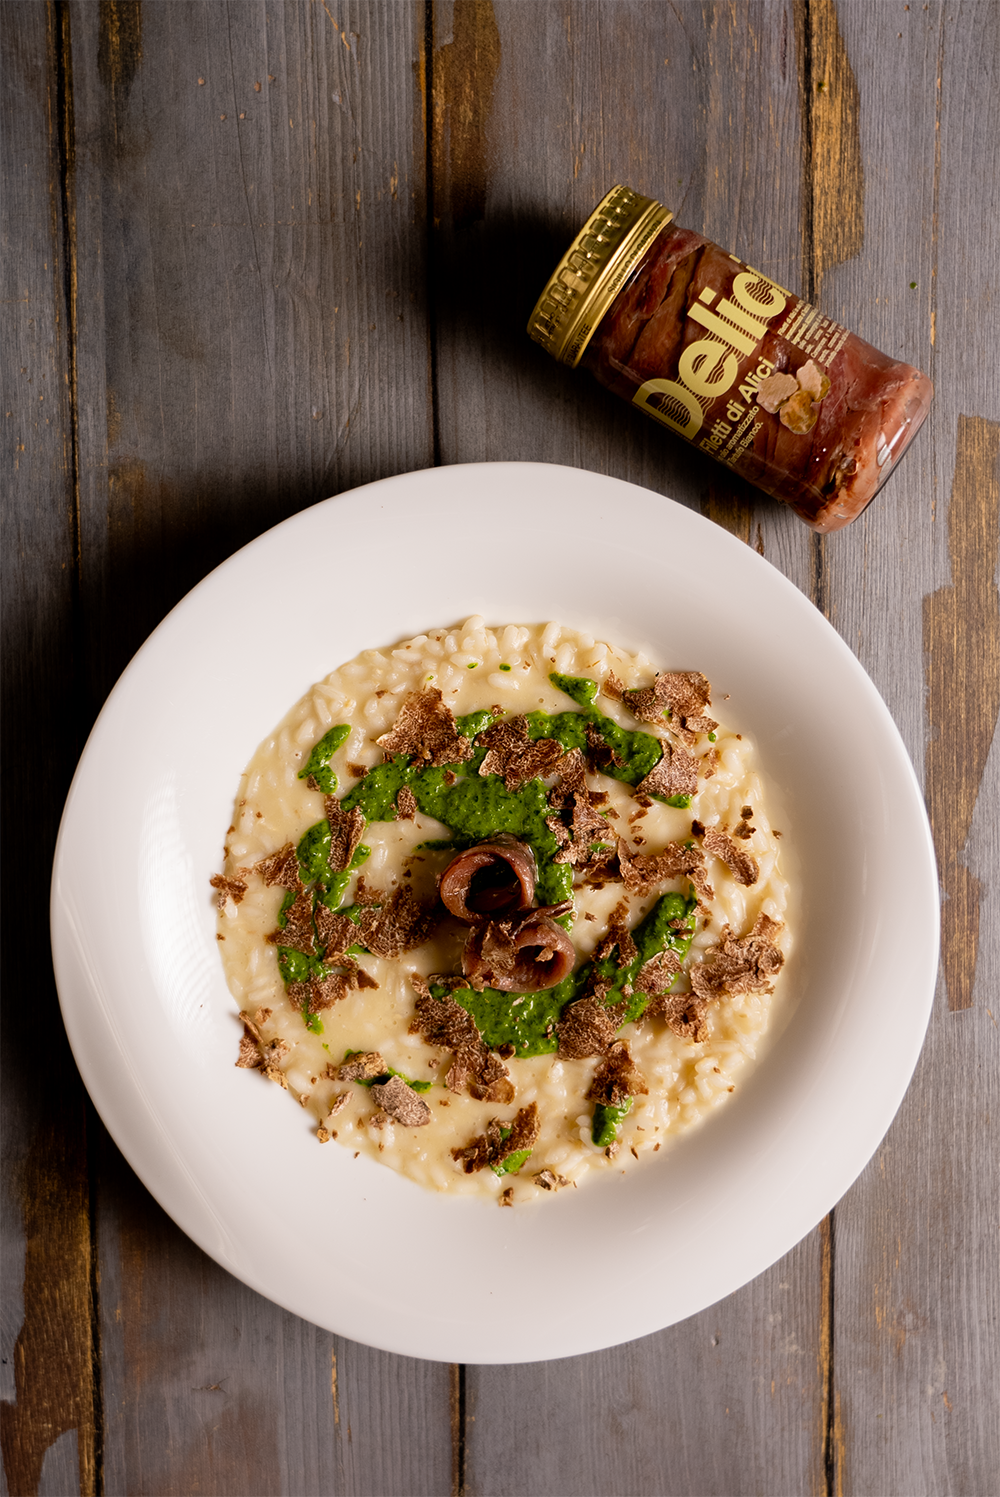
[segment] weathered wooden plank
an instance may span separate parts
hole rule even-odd
[[[523,328],[542,283],[590,209],[613,182],[621,179],[674,205],[679,222],[704,230],[785,284],[802,286],[800,99],[793,6],[537,5],[527,26],[524,6],[453,3],[434,6],[434,276],[441,459],[538,458],[611,472],[700,508],[762,550],[804,588],[812,579],[812,538],[797,519],[616,402],[584,375],[560,369],[525,340]],[[463,1444],[467,1490],[479,1493],[721,1493],[824,1490],[827,1304],[820,1233],[815,1233],[769,1273],[713,1310],[630,1346],[554,1364],[466,1369]],[[470,91],[478,97],[478,114],[465,103]]]
[[[53,7],[11,3],[0,8],[4,84],[0,125],[3,182],[2,343],[7,470],[2,510],[4,827],[8,843],[1,896],[7,935],[3,951],[3,1297],[0,1428],[5,1492],[30,1493],[59,1478],[62,1492],[95,1490],[95,1434],[90,1281],[91,1265],[83,1092],[62,1030],[48,953],[47,885],[59,814],[80,742],[74,714],[74,494],[69,383],[71,370],[62,165],[67,124],[58,95],[61,37]]]
[[[929,369],[937,394],[927,428],[889,486],[846,536],[825,546],[825,583],[831,617],[873,677],[890,706],[927,789],[945,898],[943,972],[925,1051],[902,1109],[872,1164],[836,1211],[834,1350],[837,1422],[832,1448],[836,1489],[870,1494],[991,1493],[1000,1464],[1000,1431],[997,1426],[997,1230],[998,1170],[995,976],[998,962],[995,878],[998,851],[996,725],[1000,694],[1000,614],[996,586],[1000,428],[995,383],[983,375],[995,358],[990,320],[1000,278],[996,239],[1000,158],[995,134],[980,129],[973,101],[990,93],[1000,57],[992,6],[876,7],[840,0],[839,26],[859,89],[865,197],[864,240],[852,258],[822,276],[823,308],[854,323],[873,343]]]
[[[80,265],[81,493],[83,588],[93,698],[99,702],[131,653],[171,604],[213,565],[261,530],[326,494],[431,461],[430,396],[423,292],[422,129],[418,77],[423,11],[412,5],[299,3],[269,7],[251,0],[215,5],[110,0],[72,9],[75,89]]]
[[[519,1367],[469,1369],[468,1422],[466,1430],[467,1490],[481,1497],[513,1497],[528,1493],[567,1497],[599,1492],[602,1497],[643,1497],[647,1494],[797,1492],[824,1491],[821,1460],[823,1370],[818,1354],[824,1313],[819,1239],[814,1232],[774,1268],[739,1293],[670,1330],[599,1354]],[[620,1264],[610,1267],[607,1285],[594,1285],[595,1294],[614,1293],[614,1276],[629,1269]],[[551,1292],[558,1292],[558,1266],[552,1266]]]
[[[423,125],[419,81],[424,9],[406,4],[178,4],[108,0],[70,7],[76,147],[75,165],[82,611],[89,708],[97,706],[126,660],[167,608],[215,563],[262,529],[328,493],[432,461],[430,390],[423,283]],[[104,1141],[95,1163],[105,1437],[104,1474],[107,1491],[253,1493],[424,1491],[448,1486],[451,1460],[447,1371],[350,1347],[285,1313],[229,1278],[166,1221]]]

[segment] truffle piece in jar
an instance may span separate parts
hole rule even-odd
[[[546,285],[529,321],[528,334],[564,364],[583,364],[600,382],[791,508],[819,533],[838,530],[855,519],[877,493],[927,415],[933,393],[931,381],[915,367],[885,355],[809,304],[701,235],[676,226],[664,205],[618,185],[602,200]]]

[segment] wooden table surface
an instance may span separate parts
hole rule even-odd
[[[998,594],[1000,13],[993,0],[158,0],[5,0],[3,6],[4,406],[9,462],[3,506],[6,798],[2,1451],[9,1494],[675,1494],[848,1494],[992,1497],[1000,1491],[998,1407],[998,860],[1000,641]],[[294,1318],[228,1276],[175,1228],[118,1154],[87,1099],[62,1032],[48,951],[47,888],[61,804],[91,724],[124,665],[171,606],[234,549],[314,501],[375,479],[439,463],[544,460],[610,473],[671,496],[754,545],[829,617],[884,694],[924,786],[940,866],[944,952],[927,1043],[900,1112],[867,1169],[827,1219],[766,1274],[687,1322],[606,1352],[528,1366],[449,1366],[376,1352]],[[523,324],[546,275],[596,200],[619,179],[668,203],[676,214],[883,348],[929,371],[938,392],[928,423],[888,488],[850,530],[825,539],[527,341]]]

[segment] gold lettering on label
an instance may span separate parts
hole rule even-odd
[[[735,277],[732,288],[732,293],[736,301],[746,310],[758,316],[763,313],[768,320],[785,309],[789,297],[774,283],[758,272],[751,271],[739,274]],[[767,294],[762,296],[761,291]]]
[[[739,307],[732,301],[726,300],[718,304],[716,309],[719,315],[743,328],[757,342],[762,339],[767,330],[767,324],[749,315],[746,309]]]
[[[696,302],[689,307],[688,315],[729,346],[748,356],[755,351],[759,339],[749,336],[700,304]]]
[[[656,378],[645,382],[636,392],[632,401],[654,418],[689,440],[693,440],[703,425],[703,411],[699,402],[691,392],[682,385],[674,381]]]
[[[734,355],[726,351],[724,346],[712,339],[702,339],[686,347],[679,358],[678,373],[689,389],[696,395],[713,398],[728,391],[738,376],[738,361]]]
[[[634,394],[633,403],[689,441],[693,441],[704,425],[706,410],[713,411],[712,403],[728,393],[739,377],[739,355],[758,355],[757,372],[748,374],[738,393],[749,402],[761,378],[773,371],[773,363],[759,357],[759,346],[770,320],[783,311],[790,298],[774,283],[757,271],[745,271],[733,278],[732,300],[723,300],[713,312],[708,305],[717,293],[704,287],[699,299],[689,306],[687,315],[713,335],[688,344],[679,356],[677,380],[657,378],[646,381]],[[731,429],[718,421],[700,445],[713,452],[724,442]],[[730,420],[739,419],[730,405]]]

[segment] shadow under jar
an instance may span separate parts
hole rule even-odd
[[[817,532],[835,531],[856,518],[880,489],[928,414],[934,386],[917,368],[887,356],[703,236],[677,226],[664,206],[619,184],[602,200],[551,276],[529,320],[528,334],[562,363],[585,366],[601,383],[792,509]]]

